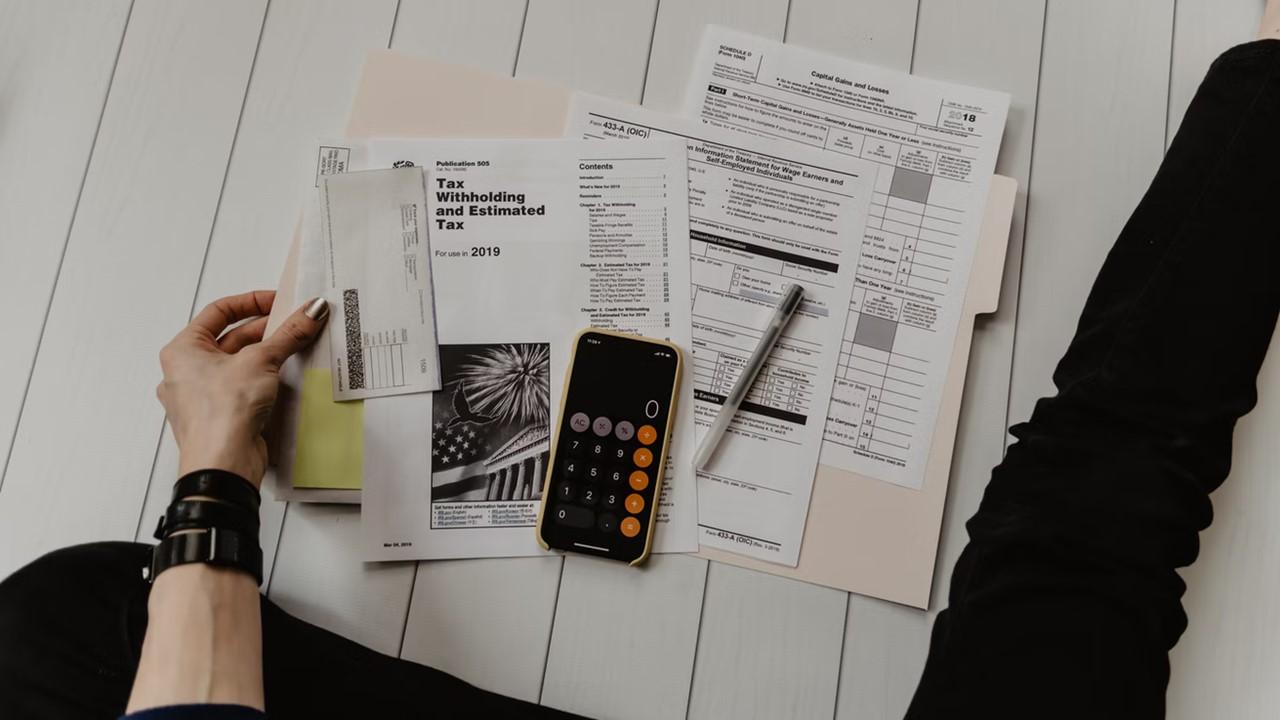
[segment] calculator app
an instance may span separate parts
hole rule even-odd
[[[642,557],[660,490],[660,475],[679,364],[678,352],[666,345],[589,331],[579,337],[566,392],[540,529],[542,537],[550,546],[629,561]]]

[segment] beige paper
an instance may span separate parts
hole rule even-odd
[[[957,337],[923,489],[917,491],[819,465],[798,567],[790,568],[719,551],[702,550],[702,557],[923,608],[928,605],[975,315],[996,310],[1017,182],[997,175],[992,182],[977,256],[974,262],[963,319]],[[372,51],[368,56],[347,129],[349,137],[561,137],[570,92],[538,81],[519,80],[392,51]],[[287,489],[291,499],[358,502],[359,491],[311,491]],[[291,310],[299,301],[283,281],[272,317]],[[296,263],[297,232],[289,263]],[[283,279],[292,279],[293,268],[286,266]]]
[[[481,138],[561,138],[568,107],[569,90],[542,82],[495,75],[489,72],[402,53],[382,50],[369,52],[348,123],[347,136],[351,138],[386,137]]]

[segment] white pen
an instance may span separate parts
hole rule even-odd
[[[797,284],[791,284],[779,302],[769,323],[737,382],[733,387],[712,424],[703,438],[695,458],[695,469],[703,469],[713,454],[723,435],[785,327],[803,298],[803,287]]]

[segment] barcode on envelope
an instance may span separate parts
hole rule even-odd
[[[347,360],[347,387],[352,390],[365,388],[364,364],[362,336],[358,290],[354,289],[343,290],[345,345]]]

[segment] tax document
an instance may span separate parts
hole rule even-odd
[[[764,331],[780,296],[792,282],[804,286],[804,301],[785,330],[713,456],[698,477],[700,543],[793,567],[797,564],[850,295],[875,174],[875,165],[855,158],[829,156],[818,151],[739,134],[601,98],[577,94],[569,111],[569,135],[588,138],[681,139],[687,145],[695,403],[698,439],[707,431]]]
[[[425,177],[421,169],[410,167],[325,176],[319,184],[319,215],[326,297],[333,311],[336,331],[329,333],[334,401],[341,401],[439,390],[440,378],[431,273],[427,245]]]
[[[418,167],[426,171],[428,193],[426,213],[439,328],[442,391],[385,398],[365,403],[362,529],[365,557],[371,561],[541,555],[534,531],[550,454],[550,439],[575,333],[588,325],[667,339],[687,350],[690,346],[688,231],[684,144],[676,142],[648,145],[557,140],[487,141],[448,140],[372,140],[350,149],[350,168]],[[657,518],[654,552],[688,552],[698,549],[691,385],[680,400]]]
[[[831,157],[856,157],[876,163],[878,172],[845,330],[821,456],[821,463],[914,489],[921,488],[937,417],[1009,103],[1009,95],[916,77],[709,25],[697,54],[684,112],[703,124],[821,150]]]

